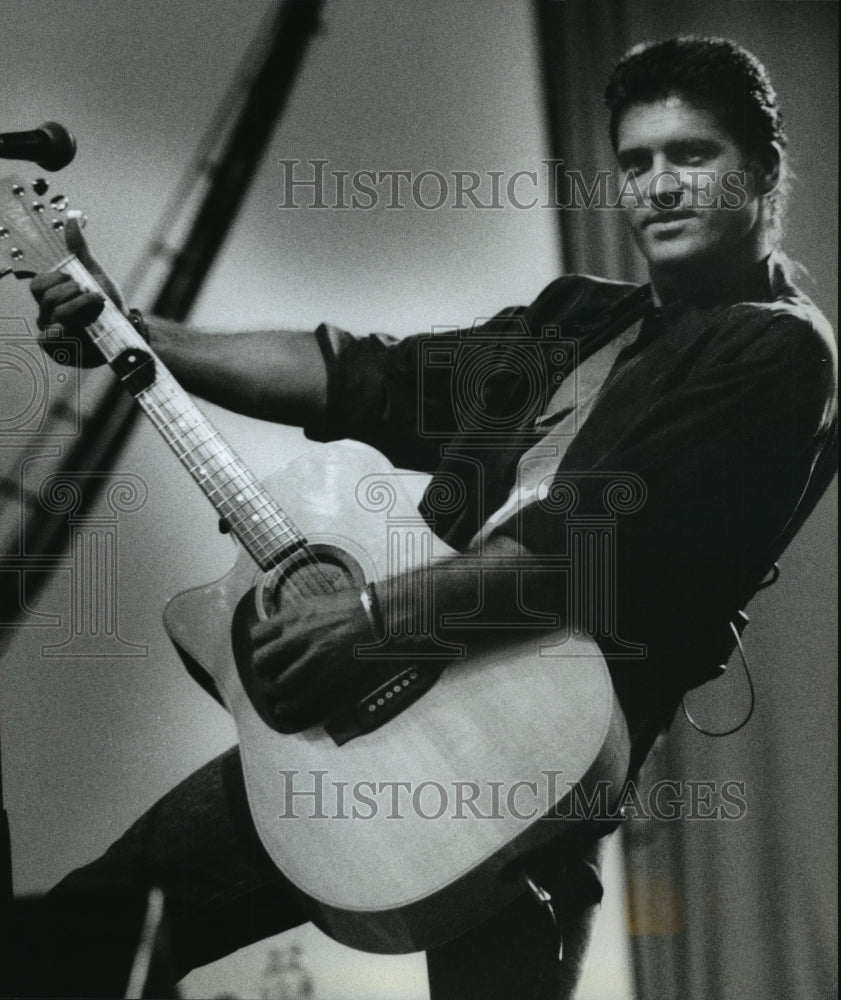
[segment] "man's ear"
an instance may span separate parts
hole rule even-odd
[[[780,179],[782,158],[783,154],[780,145],[774,140],[764,153],[762,157],[753,159],[750,165],[756,182],[758,194],[765,195],[770,194],[778,186]]]

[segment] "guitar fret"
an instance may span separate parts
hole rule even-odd
[[[185,457],[190,456],[199,449],[212,443],[212,439],[208,438],[197,442],[184,450],[183,454]],[[206,457],[209,461],[217,452],[210,451]],[[187,439],[187,434],[180,439],[178,439],[178,443]]]

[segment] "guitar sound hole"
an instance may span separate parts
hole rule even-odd
[[[256,605],[258,618],[265,620],[278,613],[288,601],[299,602],[311,597],[337,590],[355,587],[361,589],[366,583],[364,572],[358,562],[348,553],[334,546],[312,544],[305,555],[298,553],[263,575],[256,582]]]

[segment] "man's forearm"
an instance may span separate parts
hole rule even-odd
[[[326,400],[326,373],[322,355],[313,333],[308,331],[260,331],[237,333],[209,333],[156,317],[148,317],[151,345],[179,382],[189,391],[219,405],[243,414],[277,422],[300,426],[322,415]]]
[[[536,635],[566,625],[565,579],[562,574],[535,570],[527,552],[511,539],[501,536],[491,540],[481,558],[475,553],[459,554],[428,567],[378,582],[375,586],[376,616],[387,629],[396,648],[403,646],[406,653],[423,648],[430,639],[470,646],[471,642],[498,638],[520,629]]]

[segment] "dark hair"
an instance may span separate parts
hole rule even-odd
[[[631,104],[656,101],[677,94],[698,107],[713,112],[747,157],[766,164],[773,142],[785,151],[787,139],[776,94],[767,71],[755,56],[732,40],[716,37],[682,36],[654,42],[645,42],[631,48],[616,65],[605,91],[605,101],[610,113],[610,137],[615,151],[617,147],[618,129],[623,115]],[[787,176],[781,169],[781,182],[768,198],[770,228],[778,234],[787,187]]]

